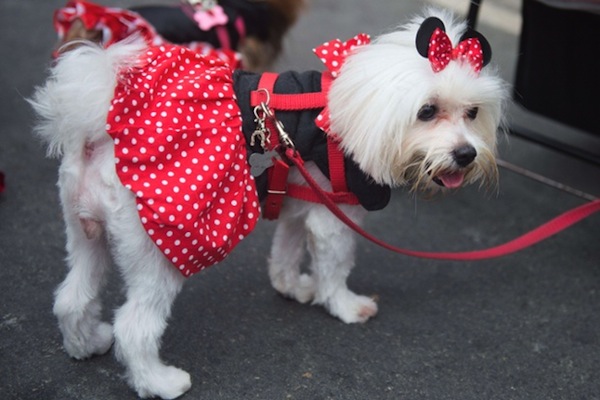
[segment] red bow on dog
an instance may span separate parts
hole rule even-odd
[[[325,65],[333,77],[336,78],[346,58],[354,49],[363,45],[370,43],[370,36],[366,34],[362,33],[344,42],[338,39],[332,40],[312,50]]]
[[[327,42],[320,46],[316,47],[313,51],[329,70],[323,73],[322,86],[321,91],[327,94],[332,79],[337,77],[342,66],[349,54],[357,48],[370,43],[370,35],[362,33],[344,42],[338,39]],[[330,129],[329,110],[327,105],[317,117],[315,122],[318,127],[325,132],[331,134]]]
[[[450,40],[446,33],[437,27],[430,39],[428,58],[434,72],[440,72],[448,65],[451,60],[465,60],[470,63],[475,72],[479,72],[483,66],[483,53],[481,45],[477,38],[469,38],[460,42],[457,46],[453,48]]]
[[[435,17],[431,17],[424,20],[417,33],[416,40],[416,46],[419,53],[430,61],[432,70],[436,73],[442,71],[452,61],[468,62],[476,73],[479,73],[483,66],[487,65],[491,58],[491,48],[488,42],[480,33],[470,29],[463,34],[458,45],[453,47],[450,39],[446,33],[444,25],[442,21]]]

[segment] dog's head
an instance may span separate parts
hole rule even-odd
[[[409,185],[415,190],[453,189],[476,181],[493,185],[497,182],[497,169],[495,159],[497,129],[501,124],[503,107],[507,91],[505,83],[487,66],[492,52],[487,42],[479,33],[467,30],[465,22],[459,22],[446,12],[430,10],[427,17],[418,18],[398,31],[380,36],[371,44],[358,48],[348,57],[331,87],[329,102],[332,130],[340,137],[344,150],[377,182],[394,186]]]

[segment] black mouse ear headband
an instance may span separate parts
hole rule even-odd
[[[452,60],[463,61],[467,61],[477,73],[491,60],[491,48],[488,42],[483,35],[476,31],[471,29],[467,30],[462,36],[459,43],[456,47],[452,47],[451,41],[445,32],[445,27],[442,21],[436,17],[429,17],[423,21],[416,35],[416,45],[418,53],[428,59],[434,72],[441,72]]]

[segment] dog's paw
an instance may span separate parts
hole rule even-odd
[[[309,302],[313,300],[315,296],[316,289],[316,285],[315,281],[313,277],[307,274],[301,274],[299,278],[298,284],[294,291],[294,298],[299,302],[304,304]]]
[[[94,355],[102,355],[108,352],[112,346],[114,341],[113,328],[111,324],[103,322],[98,324],[98,325],[91,339],[91,345],[92,351]]]
[[[346,323],[365,323],[369,318],[374,317],[377,313],[378,307],[374,299],[369,297],[356,294],[346,289],[344,290],[339,290],[324,303],[327,310],[334,316]]]
[[[149,398],[158,397],[162,399],[174,399],[182,395],[191,388],[191,377],[187,372],[178,368],[171,366],[161,366],[151,374],[133,383],[133,384],[140,398]]]
[[[97,355],[102,355],[108,352],[112,346],[114,339],[112,325],[104,322],[99,322],[95,327],[88,332],[77,337],[64,335],[64,346],[67,353],[72,357],[79,360],[85,359]]]
[[[289,298],[294,299],[303,304],[310,302],[314,299],[316,291],[316,283],[313,277],[307,274],[301,274],[298,279],[293,285],[287,284],[285,282],[276,280],[272,281],[273,287],[283,296]]]

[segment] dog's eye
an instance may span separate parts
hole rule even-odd
[[[429,104],[422,106],[417,115],[418,119],[422,121],[430,121],[435,118],[436,114],[437,116],[438,109],[435,105]]]
[[[467,118],[471,120],[473,120],[477,117],[478,111],[478,107],[474,107],[467,110],[466,115]]]

